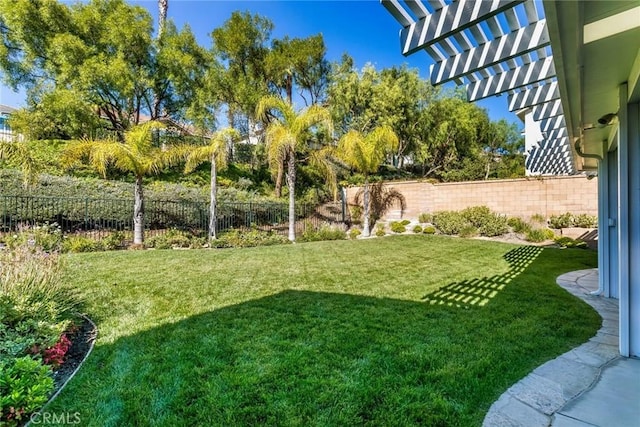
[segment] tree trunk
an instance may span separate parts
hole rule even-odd
[[[293,79],[291,73],[287,73],[286,80],[286,94],[289,105],[293,105],[292,99],[293,83]]]
[[[210,243],[217,238],[217,170],[216,163],[215,154],[212,154],[211,163],[210,197],[209,236],[209,241]]]
[[[371,233],[370,232],[369,209],[369,189],[368,178],[365,177],[363,196],[363,237],[369,237]]]
[[[490,173],[491,158],[489,158],[487,162],[486,167],[485,180],[488,180]]]
[[[289,235],[288,237],[291,242],[295,241],[295,224],[296,220],[295,215],[295,184],[296,176],[295,151],[291,150],[289,154],[288,165],[287,180],[289,192]]]
[[[275,197],[280,199],[281,195],[282,187],[284,171],[284,159],[282,159],[279,163],[276,177],[275,188]]]
[[[134,238],[133,243],[137,245],[143,244],[144,240],[144,206],[143,183],[142,176],[138,176],[135,181],[134,202],[134,214],[133,218],[134,226]]]
[[[164,29],[168,8],[168,0],[158,0],[159,15],[158,26],[158,39],[161,38]]]

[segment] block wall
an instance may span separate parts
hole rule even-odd
[[[402,215],[398,205],[388,211],[384,219],[416,219],[421,212],[431,213],[443,210],[461,210],[467,207],[485,205],[496,212],[510,216],[529,217],[534,214],[540,214],[548,218],[552,215],[568,212],[576,214],[584,213],[597,216],[597,178],[589,179],[582,175],[576,176],[543,178],[535,177],[516,179],[434,184],[416,181],[392,182],[384,185],[393,188],[403,194],[406,200],[406,209]],[[348,203],[353,203],[355,195],[360,189],[359,187],[350,187],[346,189]]]

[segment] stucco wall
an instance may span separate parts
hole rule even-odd
[[[422,212],[430,213],[443,210],[460,210],[471,206],[486,205],[494,211],[511,216],[529,217],[534,214],[541,214],[548,218],[552,215],[568,212],[577,214],[582,213],[597,215],[597,178],[589,180],[584,176],[568,176],[570,177],[532,178],[435,184],[413,181],[389,183],[385,185],[392,187],[404,195],[407,207],[402,218],[414,219]],[[360,187],[351,187],[347,189],[347,199],[351,204]],[[397,219],[401,217],[399,208],[394,208],[387,212],[386,219]]]

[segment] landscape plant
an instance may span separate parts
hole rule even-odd
[[[217,172],[227,167],[228,148],[232,141],[239,138],[239,134],[235,129],[229,128],[225,128],[210,135],[208,144],[203,146],[193,147],[188,147],[186,157],[185,173],[190,173],[199,165],[204,162],[209,162],[211,166],[210,171],[210,202],[209,213],[208,236],[210,241],[217,238],[217,207],[218,199],[217,192],[218,188],[217,183]]]
[[[290,241],[295,241],[295,195],[297,156],[299,152],[310,154],[311,162],[319,166],[331,177],[332,168],[326,164],[328,150],[311,150],[309,144],[310,132],[318,128],[322,128],[330,135],[332,131],[331,117],[328,110],[318,105],[313,105],[298,113],[294,110],[293,106],[278,97],[272,96],[266,96],[260,100],[256,108],[256,115],[266,123],[268,123],[265,133],[269,163],[272,168],[277,170],[279,164],[285,160],[287,165],[287,185],[289,193],[289,233],[288,237]]]
[[[370,236],[370,212],[369,175],[376,172],[387,156],[397,150],[398,144],[398,137],[390,127],[386,126],[380,126],[375,128],[370,132],[366,134],[360,132],[353,129],[349,131],[340,138],[336,152],[337,156],[351,168],[364,175],[363,200],[362,199],[363,213],[363,235],[366,237]]]
[[[134,127],[124,133],[124,142],[113,139],[103,140],[85,140],[73,142],[66,147],[63,153],[63,163],[69,166],[85,161],[106,179],[109,166],[125,172],[130,172],[135,176],[134,195],[133,224],[133,244],[141,245],[144,240],[144,223],[145,201],[143,189],[143,181],[145,177],[158,173],[167,165],[178,163],[182,157],[183,150],[177,147],[163,148],[153,143],[154,133],[163,129],[164,125],[153,120]]]

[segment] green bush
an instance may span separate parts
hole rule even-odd
[[[572,227],[573,225],[573,216],[569,213],[558,215],[552,215],[549,220],[549,225],[551,228],[558,229]]]
[[[394,233],[402,233],[406,232],[406,227],[404,223],[403,225],[403,222],[395,221],[394,221],[390,223],[390,230]]]
[[[497,214],[492,214],[486,217],[483,224],[479,226],[478,231],[481,235],[489,237],[493,237],[502,235],[508,232],[508,228],[507,221],[506,217],[501,216]]]
[[[441,233],[449,235],[457,235],[465,227],[469,225],[469,223],[462,214],[463,213],[452,211],[441,211],[435,213],[433,217],[433,222],[436,227]]]
[[[541,214],[533,214],[530,218],[531,221],[535,223],[542,224],[546,224],[547,220],[546,221],[546,217]]]
[[[435,234],[436,232],[436,228],[432,226],[427,226],[423,228],[423,233],[428,234]]]
[[[569,237],[556,237],[554,239],[555,243],[562,247],[567,248],[579,248],[584,249],[588,248],[587,243],[580,239],[573,239]]]
[[[382,237],[386,235],[386,233],[384,229],[382,228],[378,228],[375,233],[376,236],[378,237]]]
[[[60,251],[62,244],[63,234],[57,223],[44,223],[46,224],[30,227],[23,227],[18,233],[4,236],[2,239],[10,248],[14,248],[25,245],[32,247],[37,247],[47,252]]]
[[[355,239],[362,234],[361,230],[357,228],[351,228],[353,229],[349,230],[349,238],[353,240]]]
[[[405,219],[405,220],[400,221],[402,225],[406,226],[410,224],[412,222],[410,221]]]
[[[363,211],[362,207],[358,205],[351,205],[349,208],[351,217],[351,221],[355,224],[357,224],[361,223],[362,219]]]
[[[587,228],[596,228],[598,219],[597,216],[586,214],[580,214],[573,216],[572,221],[574,227]]]
[[[78,306],[77,296],[63,284],[61,267],[57,255],[43,252],[39,247],[21,246],[11,250],[0,251],[0,357],[18,357],[28,354],[35,347],[43,349],[54,344],[69,325]]]
[[[525,235],[525,240],[538,243],[553,239],[554,235],[553,231],[549,229],[545,228],[535,228],[528,231]]]
[[[517,217],[512,217],[508,219],[507,223],[513,230],[513,232],[518,233],[525,233],[531,230],[531,225],[525,221],[521,218]]]
[[[191,247],[191,242],[194,236],[190,233],[175,229],[170,229],[162,234],[158,234],[148,238],[145,242],[145,247],[149,248],[162,249],[183,248],[187,248]]]
[[[62,252],[67,253],[71,253],[92,252],[104,250],[103,249],[101,242],[93,239],[78,235],[65,236],[65,237],[62,243]]]
[[[423,230],[422,226],[418,225],[417,225],[415,226],[414,226],[412,231],[415,233],[422,233],[423,231]]]
[[[290,243],[290,241],[284,236],[272,232],[268,232],[255,229],[244,231],[235,229],[224,233],[212,243],[212,247],[223,248],[235,247],[236,248],[247,247],[266,246]]]
[[[430,223],[433,221],[433,217],[431,214],[427,213],[421,213],[418,218],[418,221],[421,223]]]
[[[482,226],[486,222],[487,218],[491,217],[493,214],[491,210],[486,206],[473,206],[465,209],[461,211],[462,216],[466,219],[469,223],[478,228]]]
[[[343,240],[347,238],[347,233],[343,229],[334,227],[327,225],[323,225],[318,228],[311,227],[307,227],[302,235],[298,240],[302,242],[320,241],[333,240]]]
[[[104,250],[111,250],[122,249],[125,245],[125,233],[120,231],[114,232],[101,239],[100,242]]]
[[[477,228],[473,225],[467,225],[461,229],[459,233],[459,236],[465,238],[475,237],[478,236],[479,232]]]
[[[25,356],[20,358],[0,360],[0,425],[14,426],[20,425],[29,420],[29,416],[45,404],[54,387],[54,382],[52,378],[50,368],[29,357]]]

